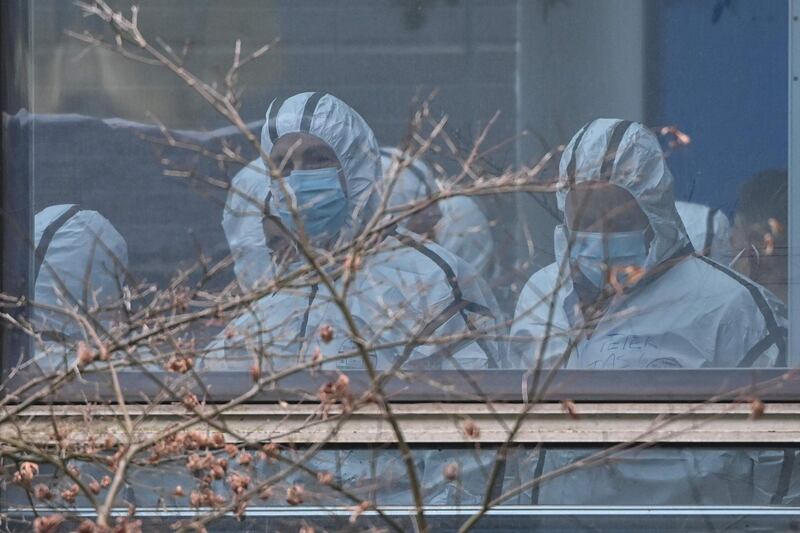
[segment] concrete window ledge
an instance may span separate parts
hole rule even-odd
[[[800,403],[784,403],[761,404],[739,403],[721,404],[697,403],[544,403],[530,409],[514,442],[521,443],[608,443],[634,441],[642,442],[767,444],[772,443],[800,443]],[[507,440],[509,430],[526,407],[522,404],[416,403],[412,404],[394,404],[392,408],[407,441],[412,444],[501,443]],[[205,405],[202,412],[230,429],[227,439],[254,442],[272,441],[303,444],[325,440],[333,427],[341,421],[341,409],[334,407],[323,420],[318,405],[260,404],[231,407],[219,413],[220,406]],[[89,408],[77,405],[30,407],[13,421],[0,425],[0,440],[17,438],[43,443],[53,441],[53,423],[76,439],[87,434],[88,427],[95,436],[109,432],[122,434],[122,410],[114,406]],[[330,441],[334,444],[382,444],[395,442],[395,436],[384,415],[376,406],[370,406],[350,414]],[[136,435],[144,440],[187,420],[187,410],[181,406],[166,405],[153,408],[133,405],[127,407],[129,416],[136,422]],[[473,421],[481,431],[475,440],[464,435],[464,422]],[[218,431],[204,422],[199,422],[187,429],[205,431]]]

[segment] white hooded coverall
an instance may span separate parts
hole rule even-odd
[[[39,366],[51,368],[58,366],[64,354],[64,345],[88,338],[83,325],[67,314],[54,308],[65,308],[85,317],[101,334],[103,328],[107,328],[115,311],[119,311],[128,263],[127,245],[122,237],[106,218],[95,211],[84,210],[74,203],[49,206],[34,216],[34,273],[35,279],[34,302],[48,307],[34,306],[33,317],[34,326],[45,342],[46,349],[37,354]]]
[[[369,342],[398,345],[369,353],[378,368],[387,369],[400,357],[407,358],[408,368],[476,368],[499,367],[502,363],[497,342],[471,338],[444,344],[425,344],[424,338],[474,333],[496,327],[496,303],[485,285],[468,265],[434,243],[423,243],[414,235],[398,229],[386,236],[375,251],[365,256],[347,295],[347,305],[360,329],[359,334]],[[212,344],[208,365],[249,368],[259,347],[270,350],[264,364],[283,369],[308,358],[317,347],[326,358],[357,351],[339,310],[321,282],[282,289],[259,300],[230,324],[228,332]],[[293,132],[304,132],[319,137],[333,149],[341,164],[347,189],[348,217],[337,242],[346,243],[360,232],[379,206],[375,186],[380,176],[380,159],[374,135],[364,120],[346,104],[326,93],[303,93],[282,101],[278,99],[271,104],[262,134],[262,150],[269,154],[277,137]],[[230,244],[247,242],[251,249],[263,245],[259,258],[270,257],[260,220],[251,215],[248,224],[239,223],[246,235],[232,231],[231,216],[225,224]],[[346,369],[363,368],[361,355],[332,361],[322,367]],[[332,325],[335,332],[333,342],[320,343],[317,332],[321,325]],[[242,256],[258,257],[250,251],[237,257],[237,275],[245,273],[245,266],[238,267]],[[224,361],[214,356],[222,346],[225,352]],[[260,196],[263,192],[259,187],[250,187]],[[272,205],[279,195],[272,189]],[[416,336],[419,343],[404,342]]]
[[[475,271],[485,277],[489,272],[494,251],[493,241],[489,223],[475,199],[467,196],[455,196],[438,201],[436,204],[441,212],[441,217],[433,228],[435,242],[464,260],[472,266]],[[429,165],[420,160],[415,160],[405,168],[396,176],[389,201],[389,207],[393,207],[420,202],[440,192],[441,187],[435,178]],[[396,148],[385,147],[380,149],[383,171],[386,178],[391,177],[392,165],[403,159],[403,153]]]
[[[579,341],[566,359],[566,368],[688,368],[786,365],[786,310],[774,295],[750,280],[708,258],[693,254],[688,235],[675,207],[673,196],[673,179],[654,134],[640,124],[610,119],[597,119],[581,130],[565,149],[560,165],[561,188],[557,194],[559,208],[563,212],[570,181],[577,183],[606,179],[629,192],[647,217],[653,234],[645,266],[647,273],[639,283],[612,297],[609,307],[596,325],[589,331],[576,309],[577,295],[574,291],[568,263],[568,241],[566,228],[558,226],[555,232],[556,262],[535,273],[521,290],[511,335],[527,339],[511,346],[530,366],[542,351],[545,366],[557,364],[572,338]]]
[[[527,282],[519,298],[511,335],[526,339],[511,346],[527,365],[532,365],[541,354],[545,367],[563,366],[574,369],[677,368],[787,366],[786,309],[769,291],[710,259],[694,253],[673,199],[673,180],[655,135],[641,124],[611,119],[597,119],[580,130],[567,146],[560,162],[558,204],[563,214],[568,191],[573,183],[607,180],[631,193],[648,220],[653,233],[645,263],[646,273],[638,283],[612,296],[608,308],[596,324],[584,325],[568,262],[568,232],[562,225],[555,229],[556,262],[535,273]],[[628,453],[594,468],[582,468],[544,483],[525,503],[598,505],[651,504],[745,504],[753,501],[754,490],[775,495],[791,490],[777,478],[782,453],[655,448]],[[520,473],[523,481],[587,457],[589,451],[555,449],[541,452],[530,470]],[[788,468],[795,460],[792,454],[785,463]],[[568,351],[570,341],[577,343]]]

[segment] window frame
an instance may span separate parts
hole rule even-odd
[[[30,186],[30,158],[6,158],[7,148],[5,123],[0,130],[0,187],[1,191],[0,224],[0,292],[31,299],[33,286],[30,282],[32,269],[30,236],[33,230],[33,192]],[[0,45],[0,112],[5,113],[6,109],[29,108],[28,90],[27,59],[20,49],[21,36],[29,36],[29,5],[23,0],[11,0],[0,5],[0,26],[3,30]],[[13,353],[27,354],[29,349],[29,344],[25,335],[13,329],[2,327],[0,331],[0,374],[4,381],[8,373],[5,367],[6,354]],[[25,307],[10,311],[10,315],[26,318],[30,315]],[[17,31],[4,31],[13,24]],[[14,220],[13,226],[8,220],[12,212]],[[9,179],[21,175],[25,179]],[[10,269],[8,263],[13,263]]]
[[[792,423],[800,414],[800,374],[789,369],[660,369],[654,370],[564,370],[557,372],[542,401],[526,418],[525,429],[515,441],[528,443],[579,444],[608,444],[627,440],[627,436],[642,430],[658,416],[696,411],[698,416],[716,416],[716,424],[687,428],[669,441],[688,445],[721,444],[800,444],[800,426]],[[468,416],[482,425],[497,423],[483,405],[443,393],[421,382],[390,380],[386,388],[399,409],[401,424],[407,424],[410,443],[470,443],[454,424],[442,436],[440,418],[426,416],[423,410]],[[705,516],[796,517],[797,507],[678,508],[654,506],[585,507],[581,506],[501,506],[487,512],[489,516],[571,517],[576,516],[633,516],[637,523],[655,516]],[[245,429],[254,421],[283,424],[287,409],[278,402],[309,399],[298,390],[313,395],[323,383],[335,379],[336,373],[321,372],[315,375],[300,374],[284,379],[275,390],[264,390],[225,416],[235,432]],[[789,0],[789,198],[800,197],[800,0]],[[39,424],[49,438],[53,413],[80,418],[80,405],[87,401],[117,401],[110,383],[87,374],[82,381],[69,384],[44,405],[32,408],[33,425]],[[5,149],[0,155],[3,214],[13,205],[22,210],[17,231],[29,236],[33,225],[29,159],[8,160]],[[12,238],[6,215],[0,218],[0,243],[3,259],[0,290],[30,297],[32,282],[10,276],[11,271],[31,273],[30,239]],[[506,417],[527,400],[521,383],[532,378],[519,370],[479,371],[473,379],[491,400],[510,403],[500,407]],[[0,70],[3,110],[28,106],[24,60],[12,62],[13,32],[3,31]],[[159,371],[150,378],[125,372],[118,375],[125,400],[135,405],[162,388],[158,382],[180,379],[177,375]],[[218,372],[204,377],[216,403],[232,399],[252,388],[252,379],[247,372]],[[247,511],[252,517],[350,516],[350,509],[256,506]],[[0,1],[0,28],[10,23],[27,28],[29,6],[25,0]],[[6,353],[22,353],[27,343],[23,334],[0,328],[0,377],[7,378]],[[769,405],[759,421],[753,420],[747,392],[770,380],[782,381],[779,388],[757,395]],[[790,325],[800,325],[800,264],[790,265]],[[790,201],[790,250],[800,250],[800,209]],[[169,425],[184,408],[165,406],[147,415],[155,425]],[[139,517],[156,518],[194,515],[191,509],[138,509]],[[465,516],[476,513],[478,507],[429,506],[426,514]],[[789,327],[789,364],[800,365],[800,329]],[[345,442],[359,444],[380,442],[378,430],[361,431],[359,436]],[[428,372],[432,380],[462,380],[461,390],[467,390],[464,379],[457,372]],[[354,392],[365,392],[368,380],[361,372],[349,373]],[[378,413],[358,413],[363,428],[386,419]],[[30,379],[25,375],[16,375],[1,393],[1,398]],[[398,506],[383,511],[397,517],[413,515],[413,507]],[[579,416],[569,417],[558,401],[576,401]],[[316,406],[290,406],[297,417],[306,417]],[[482,442],[504,442],[497,434],[484,429]],[[10,512],[4,493],[0,490],[0,507]],[[707,403],[711,395],[723,396],[719,404]],[[15,269],[7,269],[9,256],[15,258]],[[109,410],[105,417],[114,425],[115,415]],[[127,511],[119,508],[111,514],[122,517]],[[80,516],[93,516],[92,511],[78,510]],[[9,403],[24,401],[24,395]],[[26,176],[23,180],[8,177]]]
[[[789,267],[789,365],[797,366],[800,362],[800,333],[791,326],[800,322],[800,265],[791,253],[800,245],[800,210],[795,199],[800,198],[800,50],[800,0],[789,0],[789,37],[788,94],[789,123],[788,136],[788,171],[789,181],[788,185],[789,197],[789,257],[791,261]]]

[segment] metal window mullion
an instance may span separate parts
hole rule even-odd
[[[800,321],[800,257],[797,253],[800,249],[800,207],[797,203],[800,193],[800,52],[798,52],[800,45],[800,0],[791,0],[788,6],[789,12],[788,53],[789,61],[788,92],[789,102],[788,139],[789,207],[789,316],[790,320],[789,337],[789,366],[797,366],[800,362],[800,331],[797,326]]]

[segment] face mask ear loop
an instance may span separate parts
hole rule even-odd
[[[651,244],[655,237],[655,234],[651,224],[648,221],[648,226],[644,229],[643,235],[645,240],[645,244],[648,255],[651,245]]]
[[[750,256],[750,276],[754,279],[758,277],[760,269],[760,253],[758,249],[755,245],[751,244],[751,247],[755,255]]]
[[[340,186],[345,197],[349,201],[349,192],[347,186],[347,182],[344,173],[344,169],[340,166],[337,172],[338,177]]]
[[[760,252],[759,252],[757,247],[753,244],[751,244],[751,247],[754,252],[757,265],[758,264],[760,264]]]

